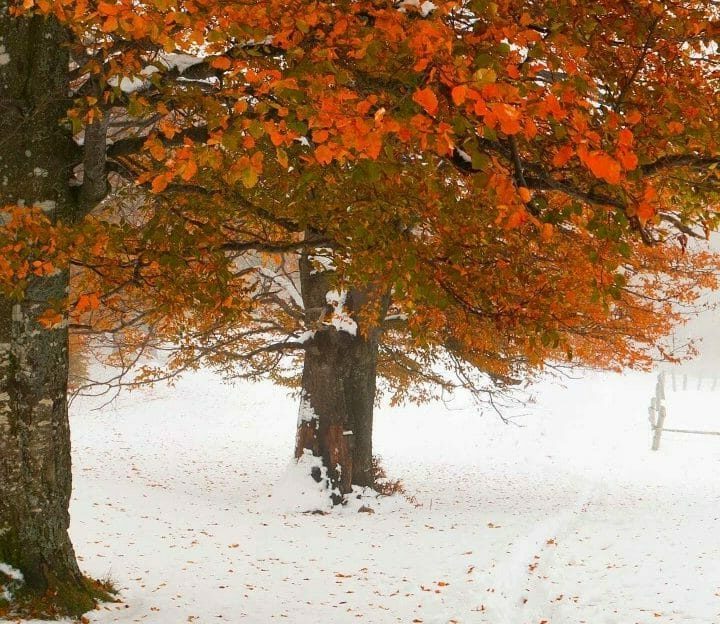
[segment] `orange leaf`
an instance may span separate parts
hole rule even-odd
[[[631,171],[637,168],[638,164],[638,158],[634,152],[621,152],[619,155],[620,161],[624,169],[628,171]]]
[[[618,146],[628,147],[632,146],[634,142],[634,137],[633,132],[626,128],[620,130],[618,137]]]
[[[169,182],[166,174],[160,174],[153,179],[151,187],[153,193],[159,193],[166,189]]]
[[[453,102],[457,105],[461,105],[465,101],[467,93],[467,87],[464,85],[458,85],[452,89],[452,96]]]
[[[328,164],[332,162],[333,158],[333,151],[325,144],[321,144],[315,151],[315,157],[320,164]]]
[[[578,154],[583,162],[595,176],[606,181],[611,184],[618,184],[621,179],[621,172],[620,163],[603,151],[595,150],[589,152],[585,149],[580,149]]]
[[[522,129],[519,122],[520,116],[520,112],[514,107],[508,104],[500,103],[493,105],[492,110],[500,123],[500,128],[502,132],[508,135],[518,134]]]
[[[655,207],[651,203],[643,201],[637,206],[636,214],[641,223],[643,224],[653,217],[655,214]]]
[[[218,69],[225,70],[229,69],[232,65],[231,60],[224,56],[220,56],[215,58],[211,62],[211,66]]]
[[[109,16],[103,23],[101,28],[105,32],[109,33],[114,31],[118,29],[119,25],[117,18],[114,16]]]
[[[523,210],[517,210],[509,216],[506,222],[506,227],[509,229],[514,229],[521,226],[527,219],[527,213]]]
[[[314,143],[319,144],[323,143],[328,140],[329,135],[328,131],[324,129],[314,130],[312,134],[312,139]]]
[[[543,241],[549,241],[552,237],[554,233],[554,228],[552,224],[548,223],[543,223],[540,234]]]
[[[63,319],[63,315],[55,310],[51,309],[47,309],[36,321],[46,329],[50,329],[55,327],[62,323]]]
[[[100,14],[105,16],[116,15],[120,12],[120,6],[116,3],[103,2],[99,2],[97,7]]]
[[[642,120],[642,115],[639,110],[635,110],[627,115],[626,120],[630,125],[634,125],[638,123]]]
[[[83,294],[79,296],[75,309],[77,313],[81,314],[89,310],[94,310],[98,308],[100,304],[100,301],[97,293],[90,293],[86,294]]]
[[[429,88],[425,88],[415,92],[412,99],[421,106],[429,115],[435,115],[438,110],[438,100],[434,92]]]
[[[557,167],[561,167],[565,165],[572,157],[574,153],[573,147],[569,145],[565,145],[557,151],[553,157],[552,162],[553,166]]]
[[[188,160],[185,166],[181,176],[184,181],[188,181],[194,177],[198,170],[197,163],[193,160]]]

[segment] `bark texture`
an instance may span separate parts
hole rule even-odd
[[[305,256],[300,261],[301,287],[306,317],[310,326],[316,327],[314,337],[306,346],[302,378],[302,401],[298,425],[295,454],[297,459],[307,452],[321,458],[326,471],[334,502],[338,505],[352,489],[352,485],[373,486],[372,447],[372,429],[379,332],[373,331],[366,336],[356,335],[324,323],[322,319],[331,313],[326,298],[329,288],[330,271],[316,271],[309,257]],[[351,290],[346,297],[346,309],[355,317],[366,301],[366,296],[361,290]],[[323,476],[318,473],[315,478],[319,479]]]
[[[61,266],[50,277],[32,277],[21,301],[0,295],[0,560],[20,570],[24,574],[23,598],[50,606],[50,615],[83,613],[94,605],[88,583],[82,578],[68,534],[71,485],[71,462],[67,399],[68,345],[67,323],[63,322],[54,329],[46,329],[36,321],[52,304],[67,300],[69,268]],[[65,32],[54,19],[10,17],[6,0],[0,2],[0,205],[39,206],[52,221],[71,219],[77,207],[69,188],[72,163],[72,137],[62,122],[68,107],[68,61]]]

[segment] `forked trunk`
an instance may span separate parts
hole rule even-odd
[[[68,532],[71,485],[71,463],[67,397],[68,351],[67,324],[65,320],[48,330],[37,319],[53,305],[64,309],[68,288],[68,267],[60,265],[50,276],[30,278],[22,301],[0,295],[0,561],[17,569],[25,576],[20,596],[47,614],[81,614],[94,605],[90,590],[80,573]],[[0,135],[3,144],[0,153],[0,208],[10,205],[39,206],[53,222],[72,214],[74,204],[68,186],[71,164],[70,134],[61,124],[68,106],[68,59],[64,32],[54,19],[9,17],[7,1],[0,0]],[[1,213],[0,224],[8,218],[7,213]]]

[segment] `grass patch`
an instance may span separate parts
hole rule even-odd
[[[83,614],[96,608],[99,602],[117,602],[116,596],[117,590],[109,577],[99,580],[83,577],[80,583],[74,582],[55,582],[43,593],[34,592],[25,587],[18,589],[10,602],[0,598],[0,619],[6,619],[12,621],[20,621],[27,619],[55,620],[60,618],[69,617],[75,618],[77,622],[87,622]]]

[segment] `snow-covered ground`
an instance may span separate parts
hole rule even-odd
[[[95,412],[89,399],[73,404],[75,474],[71,532],[83,569],[94,577],[111,577],[122,591],[122,601],[89,614],[91,623],[138,622],[165,624],[231,622],[313,624],[371,623],[604,624],[720,623],[720,437],[665,434],[660,452],[651,453],[647,409],[656,378],[648,374],[591,374],[582,379],[542,384],[534,390],[538,400],[520,411],[515,425],[506,425],[490,412],[482,414],[468,401],[378,410],[375,445],[390,475],[402,479],[418,506],[402,501],[367,502],[377,513],[340,512],[322,516],[293,512],[292,482],[284,481],[292,449],[297,408],[296,400],[269,384],[226,385],[207,371],[186,376],[177,386],[121,396],[115,403]],[[696,392],[690,382],[688,390],[670,391],[667,427],[720,429],[719,391]]]

